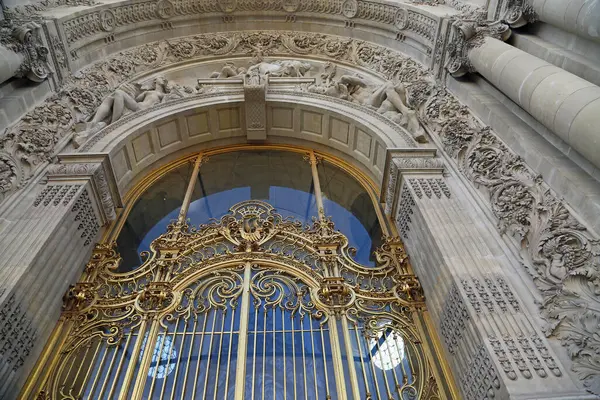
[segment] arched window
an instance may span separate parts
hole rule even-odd
[[[82,279],[66,296],[64,314],[58,328],[57,354],[43,380],[41,389],[53,398],[126,399],[402,399],[435,398],[437,394],[436,372],[428,356],[423,295],[399,240],[389,236],[371,186],[362,184],[368,180],[348,172],[341,161],[309,151],[264,148],[209,152],[164,168],[161,174],[145,181],[143,193],[131,200],[112,233],[117,242],[98,245]]]

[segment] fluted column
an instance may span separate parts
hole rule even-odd
[[[600,42],[600,2],[596,0],[528,0],[530,5],[537,15],[540,20],[585,38]]]
[[[468,59],[474,69],[541,123],[557,135],[596,166],[600,168],[600,87],[532,55],[491,37],[484,37],[479,46],[475,46],[468,52]]]
[[[513,267],[495,241],[494,231],[486,227],[484,216],[472,206],[458,181],[441,173],[441,160],[424,155],[398,152],[388,158],[384,191],[386,210],[395,221],[410,258],[413,267],[425,291],[428,310],[441,335],[446,353],[465,400],[496,399],[591,399],[595,397],[578,388],[530,313],[533,301],[529,292],[516,290]]]

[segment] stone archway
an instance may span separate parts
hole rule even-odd
[[[353,63],[379,79],[399,79],[407,85],[407,102],[429,134],[430,146],[420,146],[405,137],[406,132],[368,108],[311,93],[279,93],[272,98],[272,108],[288,108],[286,115],[330,107],[328,118],[349,119],[371,137],[369,157],[360,155],[349,129],[345,146],[296,137],[286,138],[310,146],[328,146],[365,167],[374,179],[382,179],[382,199],[403,234],[429,298],[439,332],[444,336],[444,345],[453,366],[465,372],[458,378],[464,398],[474,399],[495,393],[500,397],[533,395],[532,379],[554,394],[586,399],[569,374],[569,361],[556,342],[544,339],[527,278],[508,274],[517,268],[515,255],[521,256],[539,288],[545,292],[544,316],[555,322],[554,333],[568,344],[582,342],[588,335],[577,310],[563,310],[562,302],[572,300],[566,289],[582,292],[587,280],[593,284],[594,276],[574,279],[560,270],[584,271],[594,265],[595,239],[536,177],[492,132],[485,128],[417,63],[390,49],[361,41],[318,34],[255,33],[213,34],[175,40],[162,47],[149,44],[134,48],[81,70],[55,97],[11,128],[2,142],[2,190],[7,196],[3,206],[11,235],[5,242],[12,258],[5,264],[10,271],[2,300],[10,314],[17,305],[30,313],[22,315],[26,325],[10,326],[11,333],[23,331],[24,338],[33,335],[27,324],[44,314],[35,295],[23,301],[21,293],[28,287],[42,287],[31,274],[44,270],[50,259],[52,264],[81,265],[101,226],[111,220],[129,183],[156,163],[191,149],[190,144],[167,143],[173,136],[168,116],[178,112],[180,123],[190,109],[219,104],[218,95],[181,99],[122,118],[90,138],[77,153],[68,147],[77,123],[93,115],[103,99],[127,80],[142,81],[168,64],[188,61],[198,56],[219,57],[248,53],[247,44],[251,37],[275,41],[272,57],[315,55],[325,60],[335,59],[342,66]],[[574,355],[576,367],[591,386],[596,376],[592,358],[583,350]],[[165,125],[166,153],[148,152],[149,147],[161,142],[160,126]],[[491,227],[490,221],[499,222],[501,230],[515,235],[516,239],[502,239]],[[48,305],[45,322],[57,317],[60,300]],[[231,137],[214,138],[224,144],[247,140],[244,131],[235,140]],[[67,243],[62,234],[80,234],[82,243]],[[198,54],[185,53],[187,45],[206,44]],[[76,274],[76,268],[59,276],[62,286]],[[36,225],[48,226],[47,231],[34,237],[29,234]],[[76,252],[52,255],[55,249],[67,250],[76,245],[83,246]],[[483,202],[471,185],[478,185],[491,202]],[[241,102],[243,91],[220,103]],[[34,347],[33,340],[22,346],[21,358]],[[47,165],[56,152],[61,152],[59,165]],[[502,242],[521,246],[522,256]],[[19,254],[19,248],[38,249],[27,255]],[[22,383],[23,377],[9,371],[11,378]],[[567,258],[573,251],[579,255],[575,262]],[[141,162],[135,171],[131,166],[131,159]],[[132,141],[140,138],[137,156]],[[488,325],[486,321],[499,319],[503,324]],[[46,177],[48,181],[45,187],[35,185]],[[146,130],[147,119],[157,124]],[[433,156],[443,151],[444,162]],[[38,331],[42,339],[50,331]],[[504,328],[516,324],[519,329]],[[485,370],[481,365],[495,365]],[[61,291],[58,283],[52,290]],[[443,176],[444,167],[450,176]]]

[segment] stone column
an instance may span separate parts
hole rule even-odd
[[[425,291],[427,306],[435,323],[464,400],[497,399],[593,399],[593,396],[578,388],[565,367],[556,355],[526,306],[534,303],[520,295],[511,276],[512,266],[492,235],[496,233],[486,227],[485,216],[475,210],[463,193],[461,184],[443,175],[441,160],[412,152],[397,151],[388,155],[384,192],[387,209],[395,221],[410,258],[413,267]],[[523,295],[532,297],[528,291]]]
[[[16,53],[9,49],[4,46],[0,45],[0,83],[2,83],[14,76],[15,76],[20,67],[23,63],[24,59],[24,55],[22,54]]]
[[[474,46],[468,53],[468,59],[474,69],[541,123],[557,135],[596,166],[600,168],[600,137],[598,131],[600,124],[600,87],[549,63],[492,37],[481,38],[479,46]]]
[[[62,297],[72,282],[80,275],[103,225],[115,217],[115,207],[113,199],[117,198],[107,158],[97,157],[84,159],[80,156],[73,158],[66,157],[57,165],[52,165],[48,170],[46,184],[37,186],[26,192],[16,208],[7,212],[1,222],[0,251],[0,398],[11,399],[15,398],[53,329],[61,311]]]
[[[537,18],[542,21],[555,26],[584,38],[598,42],[600,42],[600,1],[596,0],[527,0],[528,2],[525,7],[530,6],[535,13]]]

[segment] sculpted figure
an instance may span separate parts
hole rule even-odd
[[[216,71],[211,74],[209,78],[216,79],[240,78],[245,76],[249,77],[260,76],[287,77],[303,77],[312,68],[311,64],[295,60],[279,60],[270,62],[253,59],[250,66],[247,69],[243,67],[237,67],[231,63],[227,63],[222,67],[221,71]]]
[[[422,127],[417,118],[416,112],[407,106],[406,90],[402,82],[393,83],[389,81],[377,86],[373,86],[359,76],[343,75],[335,80],[335,66],[329,64],[325,66],[325,71],[321,76],[322,83],[308,86],[307,91],[322,94],[358,103],[371,108],[402,126],[407,128],[417,142],[425,142],[426,138]]]
[[[304,77],[305,73],[309,71],[312,67],[311,64],[295,60],[277,60],[279,61],[267,62],[263,61],[249,67],[247,73],[249,75],[257,74],[263,76],[267,75],[277,77]]]
[[[76,149],[92,135],[109,125],[117,121],[126,114],[149,108],[156,104],[163,102],[168,97],[183,97],[183,94],[176,92],[172,94],[167,81],[164,77],[158,77],[151,82],[142,86],[129,84],[123,85],[103,100],[91,121],[84,124],[82,131],[78,132],[73,136],[72,141]]]
[[[242,67],[238,68],[232,63],[227,63],[222,67],[221,71],[216,71],[211,74],[208,78],[215,79],[220,79],[239,78],[243,77],[246,73],[246,68]]]

